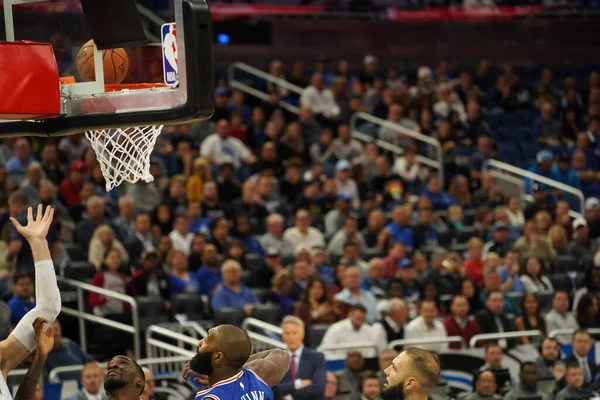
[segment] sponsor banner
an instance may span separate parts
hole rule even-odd
[[[467,8],[430,8],[423,10],[413,10],[409,11],[391,8],[387,9],[387,18],[391,21],[416,22],[442,21],[465,20],[500,20],[536,14],[544,10],[544,6],[508,6],[504,7],[489,7]]]

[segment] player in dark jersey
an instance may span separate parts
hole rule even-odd
[[[287,351],[280,349],[274,349],[258,353],[251,356],[252,346],[250,339],[246,332],[232,325],[221,325],[209,330],[207,336],[199,341],[197,353],[184,369],[184,376],[186,380],[195,375],[205,375],[207,379],[206,385],[208,389],[198,392],[195,400],[275,400],[271,387],[279,383],[289,368],[290,364],[290,359]]]
[[[104,382],[104,387],[108,395],[109,400],[139,400],[145,386],[145,375],[141,367],[133,360],[126,356],[120,355],[110,360],[107,366]]]

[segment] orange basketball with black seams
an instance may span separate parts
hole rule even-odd
[[[129,60],[126,51],[122,48],[101,50],[103,60],[104,80],[104,84],[119,84],[124,80],[127,74],[129,66]],[[85,81],[95,81],[94,54],[94,43],[92,39],[81,46],[76,58],[76,68],[81,78]]]

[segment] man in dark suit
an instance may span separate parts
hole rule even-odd
[[[592,361],[588,359],[588,355],[593,345],[592,339],[590,335],[587,331],[580,329],[573,333],[571,345],[572,345],[573,353],[565,361],[566,365],[572,364],[576,364],[580,365],[583,371],[584,381],[584,387],[588,387],[592,383],[593,383],[598,373],[598,366]]]
[[[475,315],[475,320],[481,329],[481,333],[490,333],[511,332],[515,331],[514,325],[503,313],[504,302],[502,292],[493,290],[489,292],[488,296],[485,302],[486,307]],[[518,343],[517,339],[500,339],[496,342],[503,348],[512,347],[517,345]]]
[[[326,372],[325,359],[323,354],[314,350],[304,347],[303,342],[305,335],[305,330],[303,321],[295,316],[286,316],[282,322],[283,333],[282,338],[283,342],[287,345],[290,356],[290,368],[281,381],[275,388],[279,397],[285,400],[325,400]]]

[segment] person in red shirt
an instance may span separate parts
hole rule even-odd
[[[472,238],[467,242],[468,250],[468,256],[463,265],[464,274],[475,282],[478,287],[482,287],[483,277],[483,271],[484,263],[482,259],[483,247],[482,241],[478,238]]]
[[[86,171],[86,166],[83,161],[77,160],[71,164],[69,177],[63,179],[59,185],[59,193],[62,199],[69,207],[80,203],[80,199],[79,194],[83,185]]]
[[[469,348],[469,342],[471,338],[481,332],[480,328],[476,322],[468,317],[469,309],[469,303],[467,298],[463,295],[460,294],[453,297],[450,307],[451,315],[449,315],[442,321],[446,329],[448,336],[461,336],[464,340],[464,345],[457,342],[449,343],[449,348],[454,349]],[[479,343],[483,345],[483,341]]]

